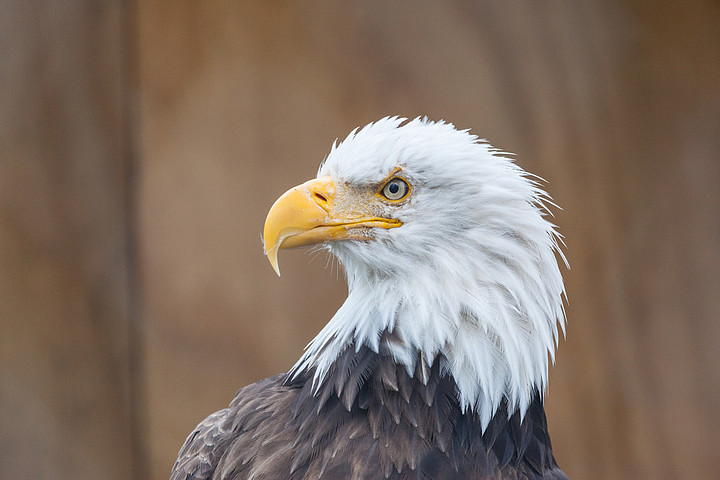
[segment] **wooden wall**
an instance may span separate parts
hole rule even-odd
[[[135,195],[128,184],[131,160],[127,146],[125,72],[125,6],[119,1],[96,2],[88,1],[0,2],[0,478],[73,479],[116,479],[141,478],[143,462],[135,428],[140,404],[134,400],[143,378],[136,375],[137,353],[133,321],[132,248],[128,240],[130,196]]]
[[[549,180],[548,189],[564,210],[556,213],[572,267],[567,273],[569,329],[552,373],[547,405],[557,458],[572,479],[718,478],[720,415],[720,208],[720,9],[715,2],[698,0],[671,5],[642,2],[331,2],[40,0],[26,2],[0,1],[0,478],[79,479],[166,478],[178,448],[199,419],[227,404],[237,387],[288,368],[342,301],[346,291],[340,274],[326,269],[326,259],[297,252],[282,253],[283,278],[277,279],[262,254],[260,234],[267,209],[283,190],[312,176],[333,140],[357,126],[390,114],[447,119],[518,155],[519,164]]]

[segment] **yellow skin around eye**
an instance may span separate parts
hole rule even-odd
[[[396,202],[404,199],[409,193],[410,188],[407,182],[403,179],[399,177],[394,177],[389,181],[385,184],[381,190],[381,194],[385,199]],[[392,187],[396,187],[396,191],[392,192]]]
[[[410,197],[412,191],[412,187],[409,181],[401,175],[397,174],[403,170],[399,167],[396,167],[386,178],[385,180],[381,182],[381,186],[375,195],[380,198],[383,202],[390,203],[401,203]],[[407,190],[404,196],[395,200],[391,199],[384,195],[384,190],[389,183],[397,178],[406,184]]]

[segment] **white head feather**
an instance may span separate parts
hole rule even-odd
[[[535,390],[543,393],[547,382],[549,357],[553,360],[559,334],[558,323],[564,332],[563,282],[555,253],[565,260],[558,248],[559,236],[548,219],[544,202],[551,202],[536,180],[500,152],[467,131],[458,131],[452,124],[416,119],[403,124],[404,119],[392,116],[352,132],[340,145],[334,145],[317,176],[331,176],[334,181],[354,186],[377,185],[399,166],[413,188],[409,201],[399,205],[387,205],[385,215],[403,221],[401,228],[375,229],[372,240],[331,242],[326,246],[345,268],[349,291],[347,300],[312,342],[294,368],[295,372],[316,366],[315,381],[319,386],[333,361],[348,344],[366,345],[377,352],[383,331],[396,332],[405,342],[391,348],[396,361],[413,374],[418,350],[429,364],[441,353],[446,360],[442,371],[455,378],[461,407],[478,413],[484,429],[505,397],[510,414],[518,409],[524,415]]]

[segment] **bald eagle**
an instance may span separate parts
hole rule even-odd
[[[264,229],[264,251],[278,275],[277,250],[312,245],[327,249],[343,266],[348,285],[348,298],[308,347],[290,372],[274,376],[240,389],[228,407],[209,416],[187,438],[172,469],[171,479],[290,479],[567,479],[554,460],[543,405],[543,395],[560,332],[565,330],[564,287],[558,263],[566,260],[558,247],[560,240],[545,205],[551,201],[536,178],[483,140],[448,123],[388,117],[353,131],[342,143],[334,143],[316,178],[289,190],[270,209]]]

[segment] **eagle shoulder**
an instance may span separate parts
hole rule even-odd
[[[281,418],[291,396],[291,387],[283,386],[285,373],[264,379],[240,389],[229,406],[212,414],[199,423],[183,444],[171,473],[170,480],[205,480],[225,478],[243,478],[233,473],[221,472],[223,465],[227,463],[226,454],[239,440],[248,437],[260,443],[264,443],[282,433],[269,431],[279,422],[265,422],[272,417]],[[233,453],[236,466],[251,463],[253,448],[244,451],[234,448]]]
[[[209,416],[191,433],[181,450],[170,480],[242,480],[246,479],[329,480],[356,478],[404,480],[418,479],[452,480],[456,479],[567,480],[554,460],[541,398],[537,395],[522,421],[519,412],[510,415],[503,404],[484,431],[477,416],[461,410],[455,396],[456,386],[450,377],[444,376],[437,360],[428,369],[426,383],[408,374],[405,368],[394,363],[391,356],[377,354],[364,347],[347,349],[333,367],[326,388],[314,389],[311,371],[289,379],[287,374],[274,376],[239,390],[229,407]]]

